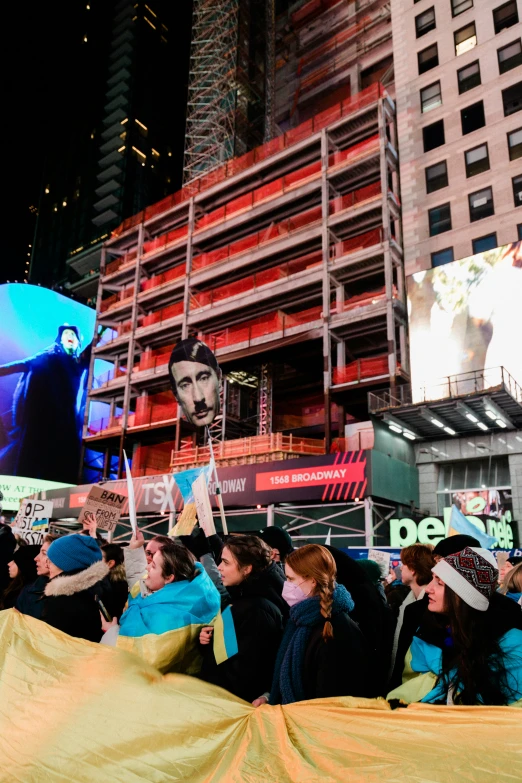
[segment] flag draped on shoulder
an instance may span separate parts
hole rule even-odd
[[[197,574],[192,580],[174,581],[148,596],[143,596],[139,593],[129,596],[128,607],[121,618],[117,646],[138,655],[163,672],[169,671],[190,674],[196,674],[199,670],[201,661],[197,646],[197,641],[202,627],[213,623],[220,610],[220,595],[200,563],[196,563]]]

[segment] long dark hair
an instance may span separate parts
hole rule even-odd
[[[468,705],[484,704],[489,705],[506,705],[516,697],[507,681],[508,674],[505,656],[500,647],[497,635],[492,630],[489,611],[479,611],[469,606],[450,588],[445,585],[445,613],[451,632],[452,644],[444,645],[442,659],[442,670],[437,682],[443,682],[445,689],[454,688],[453,700],[455,704]]]
[[[258,536],[245,534],[246,535],[235,535],[227,538],[225,545],[230,551],[241,569],[252,565],[252,572],[245,578],[251,581],[266,570],[272,562],[271,551],[267,544]]]

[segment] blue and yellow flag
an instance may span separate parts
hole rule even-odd
[[[195,563],[198,574],[192,581],[174,581],[156,592],[143,597],[139,592],[134,596],[129,596],[128,607],[121,617],[117,647],[136,654],[163,672],[169,671],[190,674],[195,674],[200,670],[201,660],[197,647],[198,636],[202,627],[213,623],[220,610],[220,597],[216,588],[200,563]]]
[[[214,622],[213,645],[213,649],[216,662],[219,665],[233,656],[237,654],[238,650],[237,640],[233,618],[230,606],[227,606],[223,611],[219,613]]]
[[[471,536],[475,538],[480,542],[480,546],[486,549],[490,549],[497,543],[497,539],[483,532],[474,524],[468,520],[464,514],[460,511],[456,505],[452,505],[449,527],[449,535],[459,534],[463,534]]]

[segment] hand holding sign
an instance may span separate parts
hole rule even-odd
[[[195,502],[198,521],[206,536],[208,537],[216,533],[206,480],[205,476],[202,474],[193,482],[192,487]]]
[[[96,527],[108,531],[114,530],[120,517],[122,509],[127,498],[126,496],[108,490],[95,484],[90,490],[84,506],[81,511],[78,520],[80,524],[89,526],[93,523],[88,520],[94,516],[96,523]]]

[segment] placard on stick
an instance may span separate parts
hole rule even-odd
[[[193,482],[192,487],[199,524],[207,537],[215,534],[216,532],[205,475],[202,474]]]
[[[127,499],[126,495],[115,493],[96,485],[94,485],[89,492],[85,504],[80,513],[78,520],[82,525],[87,511],[95,515],[97,528],[104,530],[110,531],[114,530],[120,518],[122,509]]]

